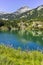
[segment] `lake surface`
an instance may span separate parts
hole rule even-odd
[[[32,34],[28,33],[25,32],[25,33],[18,32],[20,33],[15,32],[11,33],[12,32],[0,32],[0,44],[4,44],[15,48],[18,49],[16,48],[21,48],[23,50],[43,50],[43,38],[42,40],[43,36],[39,36],[41,37],[37,36],[32,36]]]

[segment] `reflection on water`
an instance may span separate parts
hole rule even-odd
[[[32,42],[30,41],[35,42],[39,44],[43,45],[43,30],[42,32],[40,31],[36,32],[38,31],[28,31],[30,32],[27,31],[21,34],[21,32],[19,32],[19,37],[20,37],[26,41],[28,41]]]
[[[38,31],[38,32],[35,32],[35,31],[29,31],[28,33],[27,31],[19,31],[19,32],[18,31],[12,32],[12,33],[11,32],[4,32],[4,33],[0,32],[0,42],[1,44],[6,44],[6,45],[9,45],[15,48],[17,48],[20,47],[23,50],[27,49],[27,50],[43,50],[43,32]],[[40,32],[40,33],[39,32]]]

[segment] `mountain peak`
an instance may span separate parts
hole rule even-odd
[[[20,8],[16,11],[19,13],[23,13],[30,10],[31,9],[27,6],[24,6]]]
[[[29,9],[29,7],[28,6],[24,6],[20,8],[17,10],[22,9]]]
[[[37,10],[39,10],[43,8],[43,5],[42,5],[38,7]]]

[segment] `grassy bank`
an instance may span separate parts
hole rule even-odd
[[[22,51],[19,49],[17,50],[13,48],[2,45],[0,45],[0,65],[43,65],[43,56],[42,52],[36,51]]]

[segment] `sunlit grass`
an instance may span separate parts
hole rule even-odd
[[[0,45],[0,65],[43,65],[43,53],[39,51],[23,51],[19,49],[18,50],[4,45]]]

